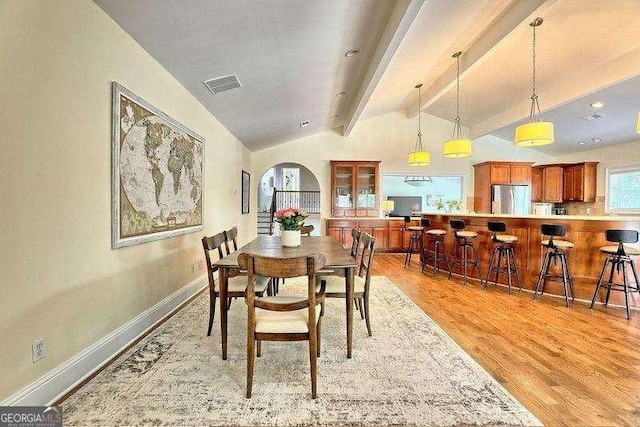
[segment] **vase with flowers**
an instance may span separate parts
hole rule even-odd
[[[300,231],[308,214],[304,210],[295,208],[288,208],[276,212],[274,220],[280,224],[282,245],[286,247],[296,247],[301,245],[301,233]]]

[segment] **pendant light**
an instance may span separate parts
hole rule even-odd
[[[472,156],[472,150],[471,141],[464,137],[461,125],[461,121],[459,111],[460,76],[460,57],[463,52],[456,52],[452,57],[456,59],[457,72],[456,87],[456,116],[453,129],[452,138],[444,143],[443,157],[448,158],[462,158]]]
[[[536,28],[542,24],[543,19],[539,17],[529,24],[533,29],[533,53],[532,57],[533,69],[533,74],[532,85],[533,93],[531,97],[531,106],[529,119],[529,123],[518,126],[515,131],[514,145],[521,147],[527,147],[548,145],[554,142],[554,128],[553,123],[541,121],[542,119],[536,91]]]
[[[638,113],[637,128],[637,133],[639,133],[640,135],[640,112]]]
[[[414,149],[415,150],[409,153],[407,161],[408,165],[413,166],[426,166],[430,164],[430,153],[424,150],[422,141],[421,124],[421,90],[422,84],[419,84],[414,87],[418,90],[419,94],[418,99],[418,131]]]
[[[404,181],[404,183],[412,186],[417,187],[425,186],[433,182],[432,178],[428,176],[407,176]]]

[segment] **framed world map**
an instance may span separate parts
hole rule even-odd
[[[118,83],[113,81],[112,190],[112,248],[114,249],[203,230],[204,139],[178,122],[134,94]]]

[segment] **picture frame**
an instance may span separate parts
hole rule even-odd
[[[111,191],[112,211],[112,250],[195,232],[203,231],[204,179],[204,138],[118,83],[112,82],[112,187]]]
[[[250,214],[250,174],[242,169],[241,176],[241,214]]]

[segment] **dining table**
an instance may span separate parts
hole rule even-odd
[[[266,257],[291,258],[320,253],[324,255],[326,263],[322,270],[343,271],[345,278],[346,297],[345,301],[346,311],[347,358],[352,358],[352,332],[354,303],[353,299],[354,287],[354,278],[357,265],[356,259],[350,255],[349,250],[344,248],[338,240],[331,236],[302,236],[300,246],[294,247],[283,247],[280,236],[259,235],[258,237],[213,264],[219,271],[220,320],[222,347],[222,359],[227,360],[227,332],[228,326],[227,313],[228,303],[227,299],[228,279],[240,271],[238,260],[238,255],[242,253],[248,253]]]

